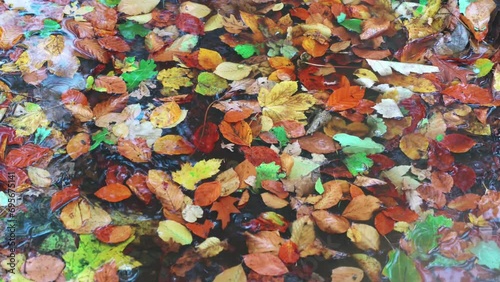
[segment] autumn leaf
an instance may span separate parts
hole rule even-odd
[[[247,281],[246,274],[241,264],[237,264],[239,265],[229,268],[225,269],[222,273],[219,274],[215,277],[214,282],[225,282],[229,281],[234,282],[245,282]]]
[[[440,93],[447,95],[460,101],[464,103],[477,104],[487,104],[492,102],[493,98],[490,90],[481,87],[474,84],[456,84],[458,85],[449,86]]]
[[[102,227],[97,229],[93,232],[97,239],[102,242],[110,244],[120,243],[125,241],[131,237],[133,233],[132,227],[125,225],[124,226],[108,225],[109,226]]]
[[[194,146],[188,141],[179,135],[164,135],[155,141],[153,148],[154,152],[161,154],[169,155],[173,155],[192,154],[195,150]]]
[[[338,267],[332,270],[332,272],[331,277],[332,281],[347,281],[358,282],[362,281],[362,280],[364,276],[363,270],[359,269],[360,268],[343,266],[342,267]]]
[[[240,212],[234,205],[234,203],[239,200],[230,196],[226,196],[228,197],[223,197],[218,200],[219,201],[214,202],[212,206],[211,211],[217,211],[218,215],[217,214],[217,219],[221,220],[222,224],[222,229],[225,229],[227,225],[230,221],[230,214],[235,213],[240,213]]]
[[[222,160],[218,159],[212,159],[208,160],[204,160],[197,162],[193,167],[191,164],[187,163],[181,165],[181,170],[172,173],[172,179],[184,187],[189,190],[194,190],[196,183],[202,180],[210,177],[216,174],[219,170]]]
[[[218,181],[215,181],[211,182],[206,182],[198,186],[195,191],[194,198],[194,202],[196,205],[203,206],[208,206],[210,205],[220,197],[221,193],[221,183]]]
[[[345,86],[335,90],[329,97],[326,104],[329,108],[327,109],[334,111],[342,111],[350,109],[356,107],[364,96],[365,92],[364,88],[357,86]]]
[[[360,195],[352,199],[351,201],[345,209],[342,214],[345,217],[352,220],[369,220],[372,216],[374,211],[380,208],[381,203],[379,199],[373,196],[369,195],[368,196],[364,195]]]
[[[273,119],[274,122],[285,120],[295,120],[300,121],[306,118],[303,112],[311,107],[316,102],[315,98],[308,94],[294,94],[297,90],[297,82],[287,81],[289,82],[281,82],[274,86],[270,91],[262,87],[259,92],[258,99],[260,105],[263,109],[263,114]]]
[[[380,239],[378,231],[373,227],[369,225],[363,224],[352,223],[351,227],[347,231],[347,237],[360,249],[365,251],[370,250],[378,251],[380,246]]]
[[[104,200],[111,202],[118,202],[126,199],[132,196],[132,194],[129,189],[125,185],[117,183],[112,183],[114,184],[107,185],[101,188],[97,191],[95,193],[96,196]]]
[[[266,275],[275,276],[282,275],[288,273],[288,270],[281,260],[276,256],[271,254],[265,253],[254,253],[243,256],[243,261],[249,268],[262,275]]]
[[[127,89],[134,89],[139,85],[141,81],[149,79],[157,75],[159,72],[155,71],[156,65],[153,60],[141,60],[136,70],[122,74],[121,78],[125,81],[127,85]]]
[[[189,245],[193,240],[192,236],[190,232],[186,227],[179,223],[175,221],[171,220],[160,221],[157,231],[159,236],[163,241],[167,242],[171,239],[176,242],[182,245]]]
[[[334,214],[330,213],[324,210],[313,211],[312,216],[315,222],[320,229],[325,232],[333,234],[338,234],[346,232],[349,228],[350,224],[348,220],[341,216]]]
[[[252,142],[253,138],[251,129],[247,122],[241,121],[234,123],[230,123],[223,120],[219,125],[219,129],[222,135],[231,142],[238,145],[249,146]]]
[[[151,159],[151,150],[144,139],[140,138],[135,138],[137,139],[129,140],[121,139],[118,141],[117,148],[120,154],[134,162],[142,163],[147,162]]]

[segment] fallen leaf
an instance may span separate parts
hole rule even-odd
[[[476,104],[488,104],[494,101],[493,99],[491,91],[474,84],[456,84],[458,85],[453,85],[446,88],[440,93],[447,95],[460,101],[463,103]]]
[[[221,133],[226,139],[235,144],[245,146],[250,146],[253,140],[252,131],[249,125],[245,121],[241,121],[234,123],[230,123],[223,120],[219,125],[219,129]]]
[[[300,257],[297,246],[293,241],[289,240],[282,244],[279,251],[278,256],[284,263],[291,264],[296,263],[299,259]]]
[[[210,205],[218,199],[221,195],[221,183],[218,181],[214,181],[210,182],[206,182],[198,186],[195,191],[194,196],[194,202],[196,205],[203,206],[208,206]]]
[[[333,268],[331,276],[331,281],[347,281],[358,282],[362,281],[362,280],[364,276],[363,270],[355,267],[351,267],[343,266],[341,267]]]
[[[222,224],[222,229],[225,229],[227,225],[230,221],[230,214],[235,213],[240,213],[240,212],[234,205],[234,203],[239,200],[230,196],[226,196],[228,197],[223,197],[218,200],[219,201],[214,202],[212,206],[211,211],[216,211],[218,212],[217,219],[221,220]]]
[[[377,72],[383,76],[391,75],[393,73],[392,70],[393,69],[404,75],[408,75],[411,73],[423,74],[424,73],[435,73],[441,71],[438,67],[419,64],[405,63],[376,60],[366,59],[367,63],[371,66],[373,70]]]
[[[481,197],[479,195],[475,194],[468,193],[468,194],[463,195],[456,198],[449,202],[447,205],[449,208],[454,209],[460,211],[472,210],[476,208]]]
[[[64,261],[59,258],[53,256],[45,255],[40,255],[27,259],[21,267],[21,271],[22,275],[28,279],[35,281],[45,282],[54,281],[61,275],[65,265]]]
[[[108,225],[94,230],[94,234],[99,241],[110,244],[120,243],[125,241],[131,237],[133,233],[132,227],[126,225],[120,226],[112,225]]]
[[[364,271],[372,282],[378,282],[382,281],[380,273],[382,272],[382,268],[379,261],[377,259],[365,254],[353,254],[352,256]]]
[[[378,251],[380,246],[380,237],[378,231],[373,227],[369,225],[363,224],[352,223],[351,227],[347,231],[347,236],[355,245],[358,248],[365,251],[370,250]]]
[[[247,247],[250,254],[255,253],[270,253],[274,255],[278,255],[281,246],[286,241],[280,236],[279,232],[275,231],[262,231],[255,234],[250,233],[245,231],[246,243]]]
[[[83,132],[75,135],[69,140],[67,145],[66,146],[66,150],[71,159],[75,159],[82,155],[86,154],[90,149],[90,135],[87,133],[83,133]]]
[[[153,148],[154,152],[161,154],[170,155],[184,155],[184,154],[188,155],[194,153],[195,149],[194,145],[193,145],[183,137],[179,135],[164,135],[155,141]]]
[[[119,202],[126,199],[131,198],[132,194],[128,187],[122,184],[116,183],[114,183],[100,188],[99,190],[94,193],[97,197],[107,201],[110,202]]]
[[[339,234],[344,233],[348,230],[350,225],[349,221],[345,218],[341,216],[330,213],[325,210],[317,210],[312,213],[312,216],[319,229],[325,232],[332,234]]]
[[[240,80],[246,78],[250,73],[252,69],[251,67],[243,64],[239,64],[230,62],[223,62],[218,65],[213,73],[225,79],[230,80]]]
[[[225,269],[222,273],[219,274],[215,277],[214,282],[245,282],[247,281],[246,274],[241,264],[239,264],[235,266],[230,268]]]
[[[243,258],[244,263],[251,269],[256,272],[262,275],[279,276],[288,273],[288,270],[281,260],[278,257],[278,256],[266,253],[254,253],[252,254],[244,255]]]
[[[190,231],[186,227],[179,223],[175,221],[171,220],[166,220],[164,221],[160,221],[157,231],[159,236],[163,241],[167,242],[171,239],[176,242],[182,245],[190,245],[193,239]]]
[[[123,0],[119,2],[118,7],[118,11],[124,13],[128,15],[138,15],[148,13],[152,11],[158,4],[161,0],[146,0],[139,2],[132,0]]]
[[[126,140],[122,138],[118,140],[117,149],[120,154],[134,162],[142,163],[147,162],[151,159],[152,154],[151,149],[143,138],[136,138],[132,140]]]
[[[427,157],[427,151],[429,144],[427,137],[419,133],[411,133],[403,136],[400,140],[399,147],[407,157],[413,160],[418,160]]]
[[[468,151],[474,146],[476,145],[476,142],[471,138],[465,135],[461,134],[447,134],[449,135],[445,135],[445,136],[441,142],[448,150],[454,153],[464,153]]]
[[[210,238],[206,238],[203,242],[199,244],[196,248],[197,253],[201,255],[204,258],[208,258],[213,257],[217,255],[225,249],[225,245],[228,243],[220,241],[220,239],[216,237],[208,237]]]
[[[351,201],[345,209],[341,215],[352,220],[359,220],[363,221],[368,220],[372,217],[374,211],[380,208],[381,203],[379,199],[373,196],[369,195],[368,196],[364,195],[360,195],[352,199]]]
[[[270,193],[263,193],[262,192],[261,197],[266,206],[270,207],[274,209],[280,209],[286,207],[289,203],[289,202],[274,195]]]
[[[375,216],[374,221],[374,225],[377,230],[380,234],[384,236],[391,232],[394,228],[395,221],[387,216],[383,213],[380,213]]]
[[[172,173],[172,179],[184,187],[189,190],[194,190],[196,183],[202,180],[210,177],[216,174],[219,170],[222,160],[218,159],[210,159],[208,160],[203,160],[198,162],[193,166],[189,163],[182,164],[180,170]]]

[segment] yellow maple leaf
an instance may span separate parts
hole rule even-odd
[[[258,95],[258,100],[261,107],[263,107],[262,111],[264,116],[268,116],[275,122],[286,120],[295,120],[300,121],[306,119],[304,112],[306,110],[313,106],[316,100],[312,95],[304,93],[294,95],[298,88],[296,81],[284,81],[274,86],[270,91],[262,87]]]
[[[193,85],[191,81],[190,74],[190,70],[182,68],[175,67],[168,69],[164,69],[159,72],[156,78],[161,81],[163,86],[168,93],[172,90],[178,90],[182,87],[187,87]]]
[[[220,159],[212,159],[208,160],[203,160],[197,163],[193,166],[189,163],[181,164],[181,170],[172,173],[172,179],[177,183],[181,185],[185,188],[189,190],[194,190],[196,183],[202,180],[210,177],[216,174],[219,170],[222,160]]]

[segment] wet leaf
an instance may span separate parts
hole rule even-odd
[[[249,66],[243,64],[239,64],[230,62],[221,62],[216,68],[214,72],[214,74],[215,74],[225,79],[230,80],[240,80],[245,78],[249,75],[252,68]]]
[[[461,211],[471,210],[476,208],[478,203],[480,199],[480,195],[474,194],[469,193],[462,196],[460,196],[449,202],[447,205],[449,208]]]
[[[124,13],[128,15],[136,15],[148,13],[152,11],[158,4],[161,0],[146,0],[138,2],[133,0],[120,0],[119,4],[118,5],[118,11]]]
[[[245,233],[246,239],[246,244],[248,248],[249,253],[270,253],[274,255],[278,255],[280,248],[280,246],[284,244],[285,240],[281,238],[279,232],[275,231],[261,231],[261,232],[254,234],[247,232]]]
[[[374,225],[379,233],[384,236],[393,231],[394,227],[395,221],[387,216],[383,213],[380,213],[375,216],[374,221]]]
[[[401,138],[399,146],[400,148],[406,156],[413,160],[418,160],[426,157],[429,144],[427,137],[419,133],[410,133],[412,134],[405,135]]]
[[[125,185],[117,183],[112,183],[114,184],[107,185],[101,188],[97,191],[94,194],[98,197],[104,200],[111,202],[119,202],[128,198],[132,196],[132,194],[129,189]]]
[[[247,280],[245,272],[241,264],[237,264],[239,265],[229,268],[225,269],[223,272],[219,274],[215,277],[214,282],[246,282]]]
[[[487,89],[481,87],[474,84],[456,84],[458,85],[449,86],[440,93],[447,95],[460,101],[463,103],[478,104],[487,104],[492,102],[493,98],[491,92]]]
[[[234,205],[234,204],[238,199],[229,196],[225,197],[222,197],[212,205],[211,211],[217,211],[218,215],[217,214],[217,219],[221,220],[222,224],[222,229],[225,229],[230,220],[230,214],[235,213],[240,213],[240,212]]]
[[[198,76],[198,83],[196,86],[195,91],[201,95],[210,96],[214,96],[223,92],[229,86],[226,80],[212,73],[206,72],[201,72]]]
[[[452,173],[453,181],[454,185],[460,189],[464,192],[465,192],[472,188],[476,182],[476,174],[474,170],[468,166],[460,164],[453,167],[453,175]]]
[[[135,23],[132,21],[126,21],[125,23],[121,24],[118,25],[118,29],[123,37],[129,40],[134,40],[134,38],[138,35],[142,37],[146,36],[150,31],[150,30],[146,28],[142,25],[137,23]],[[125,77],[124,80],[126,80]],[[158,0],[153,0],[156,1]],[[134,87],[129,87],[132,88]]]
[[[151,149],[147,144],[145,140],[141,138],[137,138],[132,140],[119,139],[117,146],[118,152],[123,156],[134,162],[141,163],[148,162],[151,158],[152,154]]]
[[[380,208],[381,203],[379,199],[373,196],[360,195],[352,199],[351,201],[343,212],[342,215],[349,219],[354,220],[369,220],[372,216],[374,211]]]
[[[61,275],[65,265],[64,261],[59,258],[53,256],[45,255],[40,255],[38,256],[32,257],[26,260],[21,268],[23,276],[34,281],[55,281]]]
[[[351,155],[344,159],[344,162],[349,171],[353,176],[358,176],[356,175],[362,174],[367,171],[373,166],[373,161],[367,157],[365,153],[359,152],[361,153],[356,153]]]
[[[382,281],[380,273],[381,273],[382,269],[382,268],[380,264],[376,259],[365,254],[353,254],[352,256],[364,271],[372,282],[378,282]]]
[[[185,188],[189,190],[194,190],[196,183],[202,180],[210,177],[216,174],[219,170],[222,160],[218,159],[211,159],[209,160],[203,160],[196,163],[193,167],[190,163],[185,163],[181,165],[181,170],[172,173],[172,179],[181,185]]]
[[[325,210],[317,210],[312,213],[312,216],[318,228],[325,232],[332,234],[340,234],[345,232],[349,229],[350,225],[349,221],[343,217],[338,215],[332,214]]]
[[[281,245],[278,255],[278,256],[284,263],[291,264],[295,263],[299,260],[300,256],[298,252],[298,248],[296,244],[292,241],[286,241],[285,243]]]
[[[438,240],[442,235],[438,235],[438,229],[442,227],[452,227],[452,220],[443,216],[438,216],[428,215],[424,220],[416,223],[413,229],[409,230],[407,234],[407,238],[413,242],[419,255],[426,256],[428,252],[438,246]],[[397,252],[394,256],[393,260],[399,260]],[[404,260],[403,263],[406,263],[405,258],[401,258]]]
[[[441,142],[447,149],[454,153],[464,153],[468,151],[474,146],[476,145],[476,142],[471,138],[465,135],[461,134],[447,134]]]
[[[120,226],[112,225],[107,226],[103,227],[94,230],[94,234],[99,241],[110,244],[120,243],[125,241],[133,235],[133,231],[131,227],[127,225]]]
[[[190,154],[194,153],[195,149],[193,145],[181,136],[179,135],[164,135],[155,141],[153,148],[156,153],[168,155],[177,155]]]
[[[288,273],[288,270],[281,260],[276,256],[271,254],[263,253],[254,253],[243,256],[243,260],[246,265],[251,269],[256,272],[262,275],[266,275],[275,276],[282,275]]]
[[[219,134],[217,125],[211,122],[206,122],[208,123],[203,124],[199,127],[197,129],[193,135],[192,139],[194,146],[195,144],[196,149],[204,153],[210,153],[214,148],[216,143],[219,139]]]
[[[358,282],[362,281],[362,280],[364,276],[363,270],[360,269],[355,267],[349,267],[343,266],[341,267],[333,268],[331,276],[332,281],[347,281]]]
[[[139,86],[140,82],[155,77],[159,72],[155,71],[156,65],[153,60],[140,60],[139,64],[137,69],[130,72],[122,73],[121,78],[127,83],[127,89],[134,89]]]
[[[168,102],[158,107],[153,110],[150,116],[150,120],[152,124],[156,127],[161,128],[171,128],[176,126],[180,123],[186,118],[187,114],[187,110],[182,110],[178,104],[174,101],[172,102]]]
[[[329,97],[326,104],[329,110],[336,111],[342,111],[354,108],[358,105],[363,98],[365,93],[365,89],[358,86],[350,86],[348,85],[335,90]]]
[[[67,147],[66,145],[66,150],[69,156],[73,159],[75,159],[89,152],[90,148],[90,137],[88,133],[79,133],[75,135],[68,141]]]
[[[333,136],[333,139],[341,144],[343,151],[348,154],[364,153],[368,154],[372,154],[384,152],[385,147],[375,142],[371,138],[367,137],[361,140],[359,137],[343,133],[340,133]]]
[[[69,186],[53,194],[51,199],[50,206],[52,211],[54,211],[58,209],[67,203],[79,197],[80,193],[77,187],[73,186]]]
[[[218,181],[214,181],[210,182],[206,182],[198,186],[195,191],[194,198],[194,203],[197,205],[202,206],[206,206],[210,205],[220,197],[221,193],[221,183]]]
[[[409,257],[402,251],[399,249],[389,251],[389,260],[383,270],[383,274],[388,277],[391,282],[402,281],[420,282],[422,279],[419,272],[418,272],[413,260]]]
[[[252,131],[249,125],[245,121],[241,121],[234,123],[229,123],[225,121],[222,121],[219,126],[219,129],[221,133],[226,139],[232,143],[239,145],[246,146],[250,146],[253,140]]]
[[[358,248],[365,251],[369,250],[373,250],[378,251],[380,246],[380,237],[378,231],[373,227],[369,225],[352,223],[350,228],[347,231],[347,236],[354,244]]]

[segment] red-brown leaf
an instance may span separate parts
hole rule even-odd
[[[103,49],[95,39],[84,38],[86,39],[76,39],[74,42],[75,49],[81,54],[85,57],[95,59],[104,64],[106,64],[110,62],[111,57],[107,50]]]
[[[98,89],[102,89],[106,92],[112,94],[110,93],[122,94],[127,93],[127,88],[126,84],[123,80],[122,78],[115,76],[100,76],[95,79],[95,85],[94,87]]]
[[[488,104],[493,102],[493,97],[491,91],[488,89],[483,88],[474,84],[458,84],[456,85],[450,86],[442,91],[441,93],[447,95],[456,99],[464,103],[477,104]]]
[[[50,206],[52,211],[54,211],[58,209],[67,203],[79,197],[79,189],[75,186],[69,186],[53,194],[51,200]]]
[[[182,31],[193,34],[198,35],[203,35],[204,33],[204,23],[199,19],[189,14],[185,13],[181,13],[177,18],[176,22],[176,26]]]
[[[187,223],[186,226],[194,234],[202,238],[207,238],[210,231],[213,227],[214,226],[212,222],[209,220],[205,220],[203,224],[195,223]]]
[[[476,143],[473,139],[465,135],[461,134],[447,134],[441,142],[448,150],[454,153],[464,153],[470,150]]]
[[[33,144],[29,143],[18,148],[13,149],[9,152],[5,158],[5,164],[8,166],[12,166],[20,168],[24,168],[44,159],[49,156],[50,149]],[[51,159],[51,153],[50,156]]]
[[[151,158],[152,153],[151,148],[149,148],[145,140],[141,138],[135,138],[137,139],[130,140],[120,139],[117,146],[118,152],[123,156],[134,162],[141,163],[148,162]]]
[[[105,101],[99,103],[94,107],[93,112],[96,118],[98,118],[106,114],[113,112],[117,112],[123,110],[126,106],[128,101],[129,95],[127,94],[122,94],[124,95],[116,96],[112,97]]]
[[[61,97],[61,102],[66,105],[67,104],[77,104],[88,105],[88,102],[86,96],[81,92],[77,90],[71,89],[62,94]]]
[[[262,275],[277,276],[282,275],[288,273],[288,270],[279,257],[271,254],[265,253],[255,253],[242,256],[245,263],[249,268]]]
[[[245,121],[241,121],[234,123],[229,123],[223,120],[219,125],[219,129],[222,135],[229,141],[237,145],[250,146],[253,138],[251,129],[249,125]]]
[[[395,207],[390,207],[381,212],[387,216],[396,221],[404,221],[410,223],[414,222],[415,221],[419,218],[419,215],[415,212],[411,210],[408,208],[404,208],[400,206],[393,206]]]
[[[220,197],[221,193],[221,183],[218,181],[214,181],[210,182],[207,182],[200,185],[196,188],[194,195],[194,203],[195,205],[204,206],[208,206],[210,205]]]
[[[126,41],[117,36],[106,36],[98,39],[98,43],[104,48],[112,51],[121,52],[126,52],[130,51],[130,47]]]
[[[476,194],[469,193],[464,195],[460,196],[449,202],[447,206],[452,209],[459,210],[457,211],[462,211],[471,210],[476,208],[481,196],[480,196]]]
[[[468,191],[475,183],[476,181],[476,175],[475,171],[471,168],[467,166],[462,164],[458,164],[453,168],[453,172],[452,176],[454,181],[454,185],[460,189],[464,192]]]
[[[230,214],[235,213],[240,213],[240,212],[234,205],[234,203],[239,199],[229,196],[225,197],[221,197],[218,201],[214,202],[212,206],[211,211],[217,211],[218,215],[217,214],[217,219],[221,220],[222,224],[222,229],[225,229],[227,225],[230,221]]]
[[[280,165],[281,165],[281,161],[279,155],[274,151],[268,147],[262,146],[254,146],[250,148],[246,147],[241,147],[241,149],[245,155],[245,157],[249,162],[255,166],[258,166],[263,163],[268,163],[275,162],[275,164]]]
[[[300,255],[298,251],[298,246],[293,241],[289,240],[282,244],[279,250],[278,257],[285,263],[289,264],[293,264],[297,262],[300,257]]]
[[[382,235],[386,235],[391,232],[394,228],[395,221],[392,219],[388,217],[381,212],[382,213],[377,214],[374,219],[374,224],[378,232]]]
[[[105,243],[112,244],[123,242],[127,240],[132,234],[132,229],[129,225],[120,226],[112,225],[108,225],[97,229],[93,232],[98,240]]]
[[[298,139],[301,148],[311,153],[322,154],[326,154],[336,152],[340,147],[335,143],[331,137],[323,133],[319,132],[315,132],[315,133],[309,136],[305,136]]]
[[[128,198],[132,196],[132,194],[130,190],[124,185],[118,183],[114,183],[114,184],[107,185],[101,188],[93,194],[96,196],[101,199],[105,200],[109,202],[119,202]]]
[[[152,198],[153,193],[149,190],[146,183],[147,177],[146,175],[140,173],[136,173],[130,177],[126,182],[126,184],[133,193],[142,201],[146,204],[149,204]]]
[[[326,104],[330,110],[335,111],[342,111],[356,107],[364,96],[365,92],[365,89],[358,86],[346,86],[335,90],[329,97]]]
[[[215,145],[219,139],[219,134],[217,125],[211,122],[207,122],[199,127],[195,132],[192,137],[192,141],[196,148],[198,150],[204,153],[210,153],[215,147]]]

